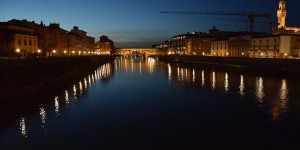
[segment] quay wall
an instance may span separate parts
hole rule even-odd
[[[72,84],[74,80],[78,79],[94,70],[98,66],[114,60],[114,57],[110,56],[83,56],[79,57],[55,57],[37,58],[15,59],[0,59],[0,99],[6,99],[14,95],[19,95],[31,93],[34,93],[38,91],[51,92],[52,88],[56,88],[69,82]]]
[[[198,56],[193,56],[173,55],[167,55],[163,56],[157,56],[159,59],[164,61],[171,62],[184,63],[197,64],[216,65],[221,66],[236,67],[250,69],[269,71],[275,71],[291,73],[300,73],[300,59],[293,59],[263,58],[247,58],[225,57],[220,57]]]

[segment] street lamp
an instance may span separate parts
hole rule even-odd
[[[41,50],[39,49],[36,51],[39,53],[41,53]]]
[[[17,53],[20,53],[20,49],[18,47],[16,50]]]

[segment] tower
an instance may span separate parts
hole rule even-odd
[[[279,5],[279,9],[277,10],[278,24],[279,22],[278,27],[279,28],[285,28],[285,24],[286,12],[286,1],[284,0],[280,0]]]

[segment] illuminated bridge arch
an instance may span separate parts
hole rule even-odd
[[[129,55],[157,55],[159,52],[160,51],[156,48],[117,48],[115,52],[115,54],[126,56]]]

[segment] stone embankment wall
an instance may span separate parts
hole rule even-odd
[[[20,95],[26,93],[33,93],[42,89],[48,89],[45,91],[50,91],[52,87],[59,88],[60,84],[66,84],[67,81],[71,83],[75,80],[78,79],[87,74],[100,65],[114,60],[114,58],[110,56],[87,56],[85,57],[69,57],[37,58],[15,59],[1,59],[0,62],[0,98],[5,99],[12,95]]]
[[[239,67],[249,69],[253,69],[269,71],[291,72],[292,73],[300,73],[300,59],[280,59],[258,58],[245,58],[223,57],[214,57],[192,56],[170,55],[167,55],[160,57],[160,60],[171,62],[186,63],[197,64],[202,64],[217,65],[226,66]]]

